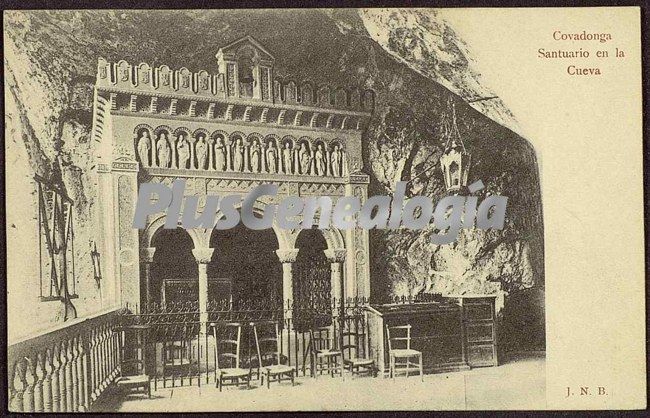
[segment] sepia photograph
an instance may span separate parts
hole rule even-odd
[[[463,9],[345,9],[133,10],[13,10],[4,12],[5,158],[7,266],[7,409],[12,412],[161,412],[547,409],[547,198],[541,160],[567,164],[537,150],[544,131],[524,130],[516,113],[483,78],[480,56],[485,45],[464,37]],[[545,35],[550,41],[601,45],[617,41],[616,35],[563,27]],[[571,381],[553,388],[558,397],[578,396],[585,385],[594,396],[612,391],[605,383]],[[541,45],[531,45],[530,56],[542,63],[562,60],[562,51]],[[560,71],[563,78],[589,71],[566,61]]]

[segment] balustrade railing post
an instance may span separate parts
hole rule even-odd
[[[33,363],[32,358],[25,357],[23,361],[24,365],[23,384],[24,382],[23,407],[23,412],[34,412],[34,387],[37,380],[35,375],[35,371],[33,367]],[[31,379],[27,378],[31,377]]]
[[[75,336],[72,341],[70,353],[72,360],[70,369],[71,369],[72,409],[73,412],[79,412],[79,378],[78,361],[79,357],[78,344],[78,336]]]
[[[43,355],[42,364],[44,377],[43,380],[43,408],[44,412],[53,412],[52,389],[52,368],[47,366],[51,366],[52,347],[47,347]]]
[[[60,378],[60,373],[61,367],[60,359],[61,343],[57,343],[53,349],[52,358],[52,366],[53,368],[51,384],[52,392],[52,408],[53,412],[62,412],[61,403]]]
[[[45,376],[44,370],[42,366],[42,353],[37,353],[34,357],[35,361],[34,366],[34,376],[36,380],[34,387],[34,412],[43,412],[44,408],[43,401],[43,380]]]
[[[91,381],[90,364],[90,353],[88,339],[90,331],[86,331],[81,337],[81,373],[82,379],[81,383],[82,391],[81,406],[80,410],[83,412],[89,411],[90,401]]]
[[[64,372],[65,404],[65,412],[73,412],[73,393],[72,370],[72,358],[71,353],[72,345],[72,341],[68,340],[65,344],[65,349],[63,353],[65,363]]]
[[[20,388],[16,388],[16,374],[22,382],[20,375],[22,374],[21,368],[21,360],[17,360],[13,366],[13,370],[10,370],[10,378],[9,382],[10,394],[10,405],[13,411],[19,412],[23,412],[23,398],[22,383]]]

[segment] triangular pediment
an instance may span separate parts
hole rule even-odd
[[[263,60],[274,61],[275,58],[273,56],[261,43],[251,36],[248,35],[244,37],[234,41],[220,48],[217,55],[226,55],[235,54],[239,51],[245,48],[250,47],[259,54],[259,58]]]

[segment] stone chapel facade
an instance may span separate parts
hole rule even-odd
[[[252,37],[245,37],[221,48],[217,51],[218,75],[203,71],[193,73],[185,68],[173,70],[164,65],[154,68],[146,64],[133,65],[123,61],[113,63],[99,59],[94,103],[93,140],[98,141],[97,161],[99,185],[99,214],[105,275],[116,278],[114,288],[106,290],[121,305],[157,301],[157,290],[152,290],[151,273],[156,251],[154,241],[162,229],[165,218],[163,213],[148,217],[145,230],[134,229],[132,225],[139,185],[143,182],[160,182],[169,185],[177,178],[187,179],[186,195],[195,194],[204,205],[206,195],[245,194],[259,184],[278,184],[277,201],[287,196],[330,196],[335,204],[338,197],[354,195],[366,201],[369,177],[362,172],[362,134],[370,119],[375,98],[371,91],[274,78],[274,57]],[[370,296],[368,231],[360,229],[342,231],[330,229],[321,232],[327,246],[323,252],[331,265],[331,297]],[[187,230],[191,239],[192,253],[198,268],[198,300],[201,313],[207,311],[209,278],[208,264],[215,262],[211,240],[213,230]],[[293,264],[299,253],[296,242],[301,232],[274,228],[277,262],[281,264],[282,300],[293,299]],[[271,201],[259,201],[256,208],[260,210]]]

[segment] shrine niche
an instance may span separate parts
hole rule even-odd
[[[290,301],[303,285],[295,275],[318,270],[330,280],[328,297],[369,296],[369,285],[367,237],[336,230],[318,231],[319,255],[298,257],[297,241],[300,231],[284,230],[276,225],[256,235],[241,229],[234,230],[235,236],[196,229],[179,232],[163,232],[165,213],[148,216],[144,230],[132,229],[133,206],[142,182],[157,182],[171,186],[177,178],[186,180],[185,195],[197,196],[197,215],[206,209],[206,195],[244,194],[262,183],[278,185],[278,197],[256,201],[255,212],[261,215],[267,205],[287,196],[328,196],[334,201],[354,193],[366,198],[369,179],[363,172],[361,137],[372,113],[364,107],[369,99],[358,87],[331,86],[310,81],[281,80],[274,76],[275,57],[253,37],[245,37],[220,48],[216,54],[218,74],[159,66],[99,60],[96,89],[95,136],[101,143],[97,155],[100,180],[102,227],[105,231],[117,230],[117,236],[105,243],[106,262],[121,280],[119,297],[123,303],[161,302],[167,289],[174,300],[185,299],[197,304],[204,320],[208,302],[247,295],[254,298],[268,297],[273,291],[275,301]],[[268,260],[258,265],[240,255],[251,253],[252,244],[259,260]],[[161,266],[178,258],[179,269]],[[226,257],[223,252],[224,244],[232,253]]]

